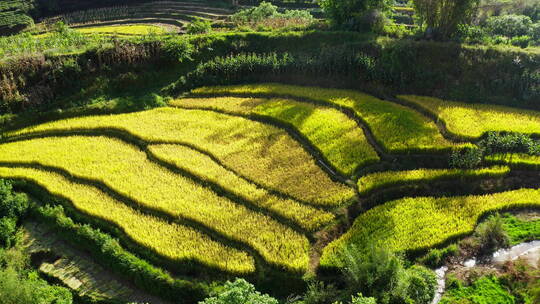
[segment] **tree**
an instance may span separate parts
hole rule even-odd
[[[386,12],[390,10],[393,0],[320,0],[320,5],[324,12],[330,19],[333,24],[339,27],[350,29],[358,29],[358,25],[362,23],[361,20],[368,11],[376,10]]]
[[[279,302],[275,299],[265,294],[262,294],[257,291],[254,286],[243,279],[238,279],[233,282],[227,282],[224,287],[222,291],[217,295],[213,297],[208,298],[198,304],[278,304]]]
[[[414,6],[419,19],[420,25],[426,28],[426,33],[430,38],[441,39],[447,39],[452,37],[457,31],[460,25],[470,24],[474,17],[479,4],[479,0],[414,0]]]

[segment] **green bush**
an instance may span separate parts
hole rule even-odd
[[[12,268],[8,268],[6,269],[0,269],[0,292],[1,302],[7,304],[69,304],[73,303],[72,295],[68,289],[58,286],[54,286],[47,284],[47,282],[39,278],[39,276],[35,271],[28,274],[21,273]]]
[[[0,245],[3,247],[11,247],[13,244],[15,239],[15,235],[17,230],[17,219],[15,218],[7,217],[4,217],[0,218]]]
[[[502,218],[503,220],[503,226],[509,237],[512,245],[516,245],[520,243],[535,240],[540,239],[540,219],[532,220],[528,221],[522,220],[510,214],[504,214]]]
[[[193,45],[189,41],[182,36],[178,35],[164,41],[163,44],[163,49],[166,55],[166,57],[171,59],[176,62],[181,63],[187,60],[191,60],[191,57],[194,51]]]
[[[335,26],[343,29],[352,30],[370,30],[364,27],[366,23],[364,19],[371,13],[376,11],[383,12],[388,12],[394,1],[384,0],[350,0],[346,1],[340,0],[320,0],[320,6]]]
[[[483,159],[483,150],[478,148],[465,148],[467,149],[457,150],[453,151],[451,155],[450,154],[449,164],[452,168],[471,169],[478,167],[481,163]]]
[[[434,293],[436,285],[436,281],[435,274],[431,271],[420,266],[414,266],[408,269],[404,268],[404,263],[402,259],[384,248],[370,246],[361,250],[353,246],[349,246],[345,251],[343,257],[343,271],[347,284],[349,293],[354,294],[363,293],[376,299],[378,303],[384,304],[391,303],[407,303],[426,304],[430,303]]]
[[[498,214],[490,216],[485,222],[480,224],[477,228],[475,232],[475,236],[479,239],[480,243],[480,250],[486,253],[490,253],[497,250],[497,249],[507,247],[510,243],[509,237],[504,228],[504,223],[502,217]]]
[[[540,141],[532,139],[529,135],[514,133],[488,132],[486,136],[477,144],[482,148],[486,154],[509,153],[524,153],[530,155],[540,155]]]
[[[279,304],[279,302],[275,299],[266,294],[262,294],[255,290],[254,286],[243,279],[237,279],[233,282],[227,282],[222,290],[216,295],[212,297],[208,298],[201,302],[198,303],[202,304]]]
[[[511,37],[526,36],[531,34],[531,32],[533,23],[530,17],[522,15],[511,15],[506,15],[490,17],[486,22],[485,26],[492,35],[499,35],[508,37],[513,38]]]
[[[188,24],[186,28],[187,35],[188,34],[204,34],[210,32],[212,29],[212,23],[210,20],[201,18],[196,18]]]
[[[336,300],[339,296],[339,292],[334,285],[328,285],[321,281],[313,281],[308,283],[308,287],[306,292],[303,297],[302,304],[324,304],[331,303]]]

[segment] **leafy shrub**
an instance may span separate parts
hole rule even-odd
[[[8,268],[6,269],[0,269],[0,294],[2,298],[2,303],[17,304],[69,304],[73,303],[72,295],[68,289],[58,286],[54,286],[47,284],[47,282],[39,278],[39,276],[35,271],[28,274],[23,272],[19,272],[12,268]]]
[[[374,11],[387,12],[393,3],[393,1],[383,0],[384,1],[370,0],[351,0],[347,1],[337,0],[320,0],[320,6],[335,26],[349,30],[367,30],[361,26],[366,24],[360,19],[364,18],[369,11]]]
[[[406,269],[401,258],[392,253],[387,249],[380,247],[369,246],[363,250],[360,250],[351,244],[345,251],[343,257],[343,272],[347,282],[348,290],[351,294],[357,294],[362,292],[377,299],[377,303],[405,303],[409,302],[419,304],[430,303],[433,296],[436,284],[436,279],[434,273],[420,266],[416,266]]]
[[[533,23],[530,17],[522,15],[511,15],[506,15],[491,17],[486,21],[486,27],[492,35],[500,35],[512,38],[512,37],[525,36],[530,35]]]
[[[523,36],[517,36],[510,39],[510,43],[511,45],[519,47],[524,48],[528,47],[532,42],[532,38],[529,36],[525,35]]]
[[[26,212],[28,208],[28,201],[24,195],[14,193],[12,183],[4,179],[0,179],[0,217],[8,217],[15,218],[23,216]]]
[[[17,220],[16,218],[8,217],[3,217],[1,218],[0,219],[0,245],[3,247],[11,247],[15,239],[15,234],[17,230]]]
[[[481,251],[488,253],[497,250],[497,249],[507,247],[510,243],[509,237],[504,228],[504,223],[502,218],[498,213],[497,215],[491,216],[484,222],[479,225],[476,230],[475,235],[480,241],[480,247]]]
[[[181,63],[187,60],[191,60],[191,57],[194,51],[193,45],[186,39],[182,36],[178,35],[170,39],[165,40],[163,44],[163,49],[166,54],[168,58],[172,58],[177,62]]]
[[[198,303],[203,304],[270,304],[280,304],[277,300],[265,294],[261,294],[257,291],[256,291],[254,286],[243,279],[237,279],[233,282],[227,282],[221,292],[215,296],[208,298],[201,302]]]
[[[505,153],[525,153],[531,155],[540,155],[540,141],[533,139],[528,135],[517,133],[488,132],[485,137],[477,144],[483,149],[486,154]]]
[[[201,18],[196,18],[196,19],[192,21],[188,24],[186,28],[186,32],[189,34],[204,34],[210,32],[212,29],[212,23],[210,20]]]
[[[452,168],[472,169],[477,167],[481,164],[483,157],[483,150],[478,148],[465,148],[467,149],[453,151],[450,156],[449,163]]]
[[[277,7],[270,2],[262,1],[259,6],[241,10],[233,15],[231,18],[233,22],[241,24],[258,22],[263,20],[277,15],[278,13]]]
[[[425,27],[429,36],[439,39],[446,39],[450,38],[456,34],[460,25],[470,24],[480,0],[454,0],[451,5],[447,1],[437,0],[415,0],[413,3],[421,26]]]
[[[268,2],[263,1],[256,7],[241,10],[233,15],[230,19],[238,26],[252,26],[250,27],[263,30],[267,27],[274,28],[274,29],[294,26],[306,26],[312,23],[315,20],[308,10],[286,10],[281,14],[276,6]]]
[[[325,304],[334,302],[339,296],[339,291],[332,285],[327,285],[323,282],[319,281],[308,282],[308,287],[306,292],[303,297],[302,304]]]

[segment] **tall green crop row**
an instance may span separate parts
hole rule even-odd
[[[448,151],[457,146],[444,138],[431,120],[412,109],[390,102],[378,99],[372,96],[355,91],[334,89],[327,89],[315,87],[305,87],[271,83],[267,84],[242,85],[215,87],[205,87],[193,90],[193,94],[236,94],[286,96],[308,99],[348,109],[354,112],[356,116],[364,120],[377,140],[385,150],[392,153],[429,152],[439,152]]]
[[[428,197],[407,198],[391,201],[370,210],[358,217],[348,232],[325,248],[320,262],[322,267],[333,267],[340,266],[341,255],[347,246],[356,245],[359,249],[371,244],[383,244],[396,252],[423,250],[441,244],[449,239],[471,233],[480,217],[488,212],[513,208],[540,207],[540,189],[522,189],[488,195],[472,196],[448,197],[437,198]]]
[[[367,140],[361,128],[344,114],[334,109],[322,107],[286,99],[260,99],[225,97],[222,98],[184,99],[172,101],[171,105],[190,108],[207,109],[214,109],[227,112],[259,116],[276,120],[296,129],[308,139],[340,173],[348,176],[352,175],[355,169],[361,166],[376,162],[380,159]]]

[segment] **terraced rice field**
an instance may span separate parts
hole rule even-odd
[[[322,267],[334,267],[341,265],[340,256],[344,249],[353,244],[361,248],[369,244],[384,245],[397,252],[420,250],[436,246],[453,237],[462,236],[472,232],[480,216],[488,212],[513,208],[540,207],[540,189],[523,189],[519,190],[479,196],[445,197],[440,198],[428,197],[406,198],[392,201],[374,208],[359,216],[349,231],[336,241],[333,242],[325,248],[320,262]]]
[[[395,186],[444,180],[458,185],[473,180],[505,178],[517,168],[535,168],[528,163],[538,163],[537,157],[521,155],[509,156],[488,156],[483,168],[469,170],[442,168],[440,163],[417,162],[412,170],[393,170],[394,163],[387,161],[392,154],[448,157],[451,150],[473,146],[473,143],[457,143],[443,136],[434,120],[412,108],[353,91],[270,84],[203,88],[194,90],[190,97],[172,101],[168,107],[126,114],[79,117],[49,122],[6,133],[0,146],[0,177],[26,180],[68,200],[75,209],[87,216],[100,219],[118,228],[123,235],[138,245],[173,263],[195,263],[218,271],[240,275],[251,275],[269,268],[299,276],[318,266],[317,238],[321,230],[341,225],[346,232],[323,249],[319,265],[323,267],[340,267],[340,254],[350,245],[383,244],[398,252],[413,252],[440,245],[449,239],[471,233],[480,217],[488,212],[510,208],[540,207],[540,189],[525,189],[482,195],[404,197],[378,205],[358,216],[351,227],[344,226],[346,209],[361,206],[366,197]],[[371,169],[371,173],[355,178],[360,169]]]
[[[79,27],[116,26],[130,24],[159,24],[175,30],[176,32],[184,30],[185,26],[196,18],[201,18],[214,21],[223,20],[232,13],[232,10],[218,6],[210,1],[154,1],[139,4],[124,6],[115,6],[74,12],[44,20],[43,23],[50,24],[60,20],[73,27]]]
[[[348,109],[359,119],[365,122],[366,126],[370,129],[377,141],[387,152],[394,153],[429,152],[435,153],[446,151],[459,146],[444,138],[433,121],[412,109],[390,102],[378,99],[372,96],[355,91],[296,86],[270,83],[261,85],[247,85],[212,87],[205,87],[193,90],[193,95],[224,95],[237,94],[251,96],[255,95],[278,96],[285,96],[306,99],[336,107]]]
[[[154,25],[129,25],[125,26],[106,26],[86,27],[77,29],[77,31],[86,34],[116,35],[128,35],[126,36],[134,35],[165,34],[167,31],[162,27]]]
[[[226,97],[222,98],[207,98],[174,100],[171,104],[177,106],[198,109],[208,109],[243,115],[261,117],[271,119],[297,130],[318,148],[324,156],[341,174],[352,175],[356,168],[377,162],[379,158],[362,131],[355,122],[339,111],[331,108],[319,107],[310,104],[284,99],[243,98]]]
[[[431,97],[411,96],[399,96],[401,99],[414,104],[438,117],[445,124],[448,131],[460,137],[470,139],[476,139],[490,131],[501,131],[540,135],[540,114],[539,112],[500,106],[481,104],[470,104],[443,100]]]

